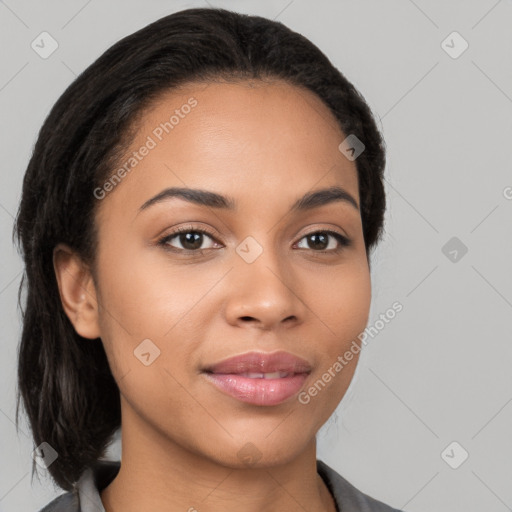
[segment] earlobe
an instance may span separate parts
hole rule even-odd
[[[97,294],[90,270],[75,252],[64,244],[58,244],[53,250],[53,264],[63,308],[78,334],[86,338],[93,339],[100,337]]]

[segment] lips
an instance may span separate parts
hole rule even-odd
[[[280,376],[276,375],[279,371],[283,377],[291,374],[304,373],[310,373],[312,368],[310,364],[306,360],[287,352],[281,351],[272,353],[256,352],[250,352],[227,359],[203,369],[206,373],[222,374],[234,374],[246,376],[253,378],[279,378]],[[267,374],[262,376],[260,374]]]
[[[274,406],[289,400],[301,390],[312,369],[311,365],[306,360],[293,355],[287,352],[280,351],[269,354],[260,352],[250,352],[224,360],[204,369],[203,374],[207,380],[223,393],[239,401],[260,406]]]

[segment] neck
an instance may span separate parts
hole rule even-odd
[[[229,467],[174,442],[160,432],[149,431],[136,422],[123,422],[122,441],[122,461],[120,470],[116,477],[100,494],[106,512],[133,512],[143,510],[155,512],[239,511],[252,512],[295,511],[303,509],[313,512],[336,512],[336,505],[325,483],[317,472],[316,461],[316,442],[315,437],[303,451],[290,460],[262,464],[261,467]]]

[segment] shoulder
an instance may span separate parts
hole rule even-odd
[[[115,477],[120,469],[120,461],[104,460],[98,460],[89,467],[85,469],[79,480],[74,485],[72,490],[57,497],[38,512],[85,512],[85,509],[90,510],[94,509],[95,512],[105,512],[100,497],[100,493]],[[83,503],[83,511],[82,509],[81,502]]]
[[[42,509],[38,512],[80,512],[79,500],[78,495],[74,492],[70,491],[57,497],[48,504]]]
[[[322,477],[326,483],[334,497],[340,511],[345,512],[404,512],[388,505],[362,492],[322,461],[317,459],[317,466],[318,472]]]

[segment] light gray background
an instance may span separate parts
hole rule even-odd
[[[211,5],[276,19],[311,39],[361,91],[379,119],[388,146],[386,237],[372,258],[373,300],[369,326],[397,300],[404,309],[365,346],[355,379],[340,407],[319,434],[318,455],[360,489],[396,507],[412,512],[512,511],[512,379],[511,364],[512,276],[512,199],[512,171],[512,1],[371,0],[331,1],[282,0],[268,1],[100,1],[96,0],[36,1],[7,0],[0,3],[0,134],[1,154],[0,213],[1,258],[0,279],[1,336],[0,381],[0,511],[35,511],[61,493],[42,472],[41,482],[30,480],[32,442],[25,422],[18,437],[14,426],[17,347],[21,321],[16,302],[22,263],[11,243],[12,222],[19,202],[22,178],[38,131],[50,108],[74,77],[117,40],[164,15],[186,8]],[[59,49],[46,60],[34,52],[29,44],[44,30],[58,41]],[[455,440],[470,456],[458,469],[452,469],[441,456],[444,449]],[[455,30],[470,44],[458,58],[449,57],[440,43]],[[467,245],[468,253],[453,262],[441,249],[454,236]],[[452,461],[460,457],[461,447],[449,452]],[[457,51],[461,41],[447,41]],[[112,447],[112,457],[118,455],[119,443]]]

